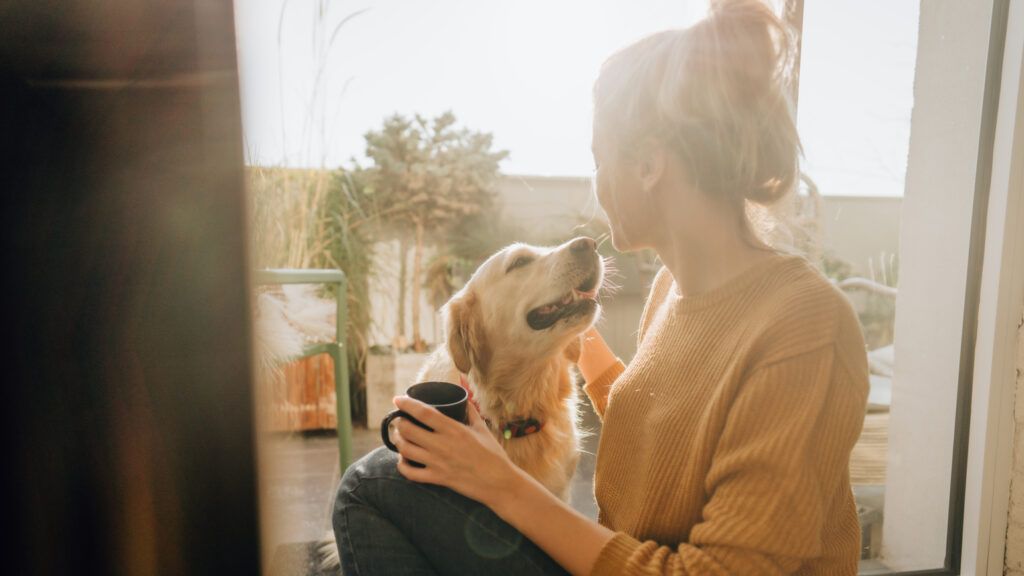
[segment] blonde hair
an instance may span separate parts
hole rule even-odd
[[[652,138],[681,156],[697,188],[736,207],[747,227],[752,226],[749,202],[763,207],[775,204],[794,189],[799,179],[798,159],[802,152],[790,96],[794,56],[793,35],[788,26],[767,5],[757,0],[712,0],[708,16],[689,28],[659,32],[624,48],[607,59],[594,86],[595,121],[601,133],[608,134],[624,156]],[[753,227],[764,228],[755,221]]]

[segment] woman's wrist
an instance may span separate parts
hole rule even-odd
[[[506,480],[493,494],[484,504],[491,508],[498,516],[511,523],[512,517],[516,510],[522,508],[524,504],[531,497],[531,491],[536,488],[536,483],[530,476],[517,466],[510,463],[510,470],[506,476]]]
[[[598,378],[617,362],[617,358],[594,327],[591,327],[583,336],[583,341],[578,367],[585,381],[589,383]]]

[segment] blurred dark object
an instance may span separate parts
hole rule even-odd
[[[320,540],[310,542],[302,542],[280,545],[276,549],[268,571],[268,576],[343,576],[339,567],[328,568],[323,566],[318,553],[318,547],[322,544]]]
[[[0,223],[4,344],[3,450],[4,573],[257,574],[260,563],[252,409],[250,332],[240,118],[232,2],[131,0],[105,2],[17,0],[0,4],[0,156],[5,162],[0,179]]]

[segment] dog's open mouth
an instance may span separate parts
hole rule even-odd
[[[530,310],[526,317],[528,325],[535,330],[543,330],[549,328],[562,319],[586,315],[592,313],[597,308],[596,295],[597,273],[589,277],[576,287],[565,294],[558,300]]]

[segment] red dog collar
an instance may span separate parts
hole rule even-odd
[[[506,422],[501,423],[499,429],[502,433],[503,438],[507,440],[513,438],[523,437],[540,431],[543,427],[543,422],[533,418],[520,418]],[[480,410],[479,405],[468,382],[465,374],[459,373],[460,384],[467,392],[469,401],[475,406],[479,414]],[[481,414],[488,426],[493,427],[491,421]]]

